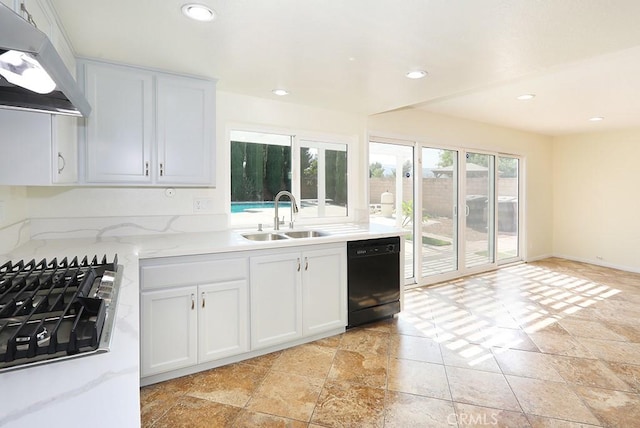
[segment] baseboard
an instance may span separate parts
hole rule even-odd
[[[541,255],[532,257],[528,257],[523,261],[528,262],[532,262],[541,260],[552,257],[558,257],[551,254],[543,254],[545,255]]]
[[[636,267],[621,265],[612,263],[608,263],[601,260],[593,259],[582,258],[568,255],[560,254],[555,254],[550,257],[555,257],[573,261],[585,263],[603,267],[609,268],[635,273],[640,273],[640,268]]]

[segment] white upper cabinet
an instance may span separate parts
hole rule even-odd
[[[193,79],[181,77],[158,77],[156,81],[157,85],[157,114],[158,182],[165,183],[207,183],[211,181],[212,151],[212,141],[214,141],[214,119],[213,115],[214,109],[213,101],[215,96],[213,86]]]
[[[93,109],[92,114],[85,121],[85,132],[80,135],[84,152],[84,178],[87,183],[145,185],[213,185],[213,159],[215,136],[215,85],[213,81],[155,72],[137,68],[91,61],[82,61],[81,66],[86,96]]]
[[[86,165],[86,181],[90,183],[122,182],[135,183],[151,183],[152,103],[153,97],[152,93],[153,79],[149,73],[118,67],[87,63],[85,67],[85,94],[92,108],[92,113],[86,120]]]
[[[77,131],[76,118],[64,116],[54,116],[45,113],[0,109],[0,150],[2,154],[0,158],[0,185],[39,185],[68,184],[77,182]]]

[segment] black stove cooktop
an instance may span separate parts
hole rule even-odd
[[[8,262],[0,267],[0,371],[45,362],[52,360],[108,351],[115,314],[121,267],[117,264],[117,254],[110,263],[104,256],[102,260],[94,258],[52,260]]]

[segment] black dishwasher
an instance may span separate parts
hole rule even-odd
[[[347,242],[348,266],[348,328],[353,327],[392,316],[400,311],[400,237],[395,237],[364,240]]]

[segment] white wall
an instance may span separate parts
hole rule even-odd
[[[28,217],[27,210],[27,192],[26,187],[6,186],[0,186],[0,229],[22,221]]]
[[[429,144],[451,147],[491,150],[506,154],[525,156],[525,233],[528,243],[525,256],[528,260],[551,255],[553,251],[552,232],[552,191],[553,187],[551,170],[552,160],[552,139],[548,137],[451,117],[433,114],[415,109],[405,109],[371,116],[368,125],[370,135],[375,136],[413,140]]]
[[[640,129],[615,132],[582,134],[555,138],[553,149],[554,206],[554,253],[558,256],[640,272]]]
[[[0,255],[8,252],[30,239],[30,229],[28,220],[27,201],[27,191],[25,187],[5,186],[0,186]]]

